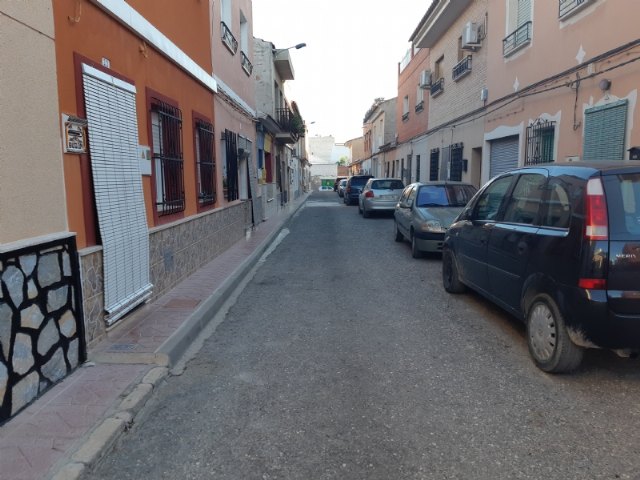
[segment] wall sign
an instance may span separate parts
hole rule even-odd
[[[64,114],[62,115],[63,135],[63,147],[64,153],[73,153],[82,154],[87,153],[87,120],[77,117]]]

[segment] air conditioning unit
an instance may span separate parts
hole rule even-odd
[[[424,89],[429,88],[431,85],[431,71],[429,70],[425,70],[421,72],[419,86]]]
[[[472,22],[467,22],[463,28],[462,37],[462,48],[465,49],[475,50],[476,48],[480,47],[480,25]]]

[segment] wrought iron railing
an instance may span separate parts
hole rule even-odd
[[[424,108],[424,102],[423,100],[419,102],[415,105],[415,112],[417,113],[423,110]]]
[[[214,137],[214,132],[213,127],[210,123],[198,120],[196,123],[197,163],[198,189],[198,198],[199,204],[203,206],[215,203],[216,196],[215,187]]]
[[[222,20],[221,25],[221,38],[224,45],[230,50],[232,54],[236,54],[238,47],[238,42],[231,32],[228,26]]]
[[[241,50],[241,61],[242,67],[246,74],[250,76],[252,72],[253,66],[249,60],[248,56],[243,52]]]
[[[409,112],[404,112],[402,116],[402,120],[403,122],[408,120],[409,118]]]
[[[569,16],[578,11],[584,6],[591,2],[591,0],[559,0],[559,18],[563,18]]]
[[[531,42],[532,22],[528,21],[519,27],[507,37],[503,39],[503,56],[507,56],[514,52],[525,45]]]
[[[554,144],[555,128],[556,122],[546,120],[538,119],[527,127],[526,136],[526,142],[525,165],[535,165],[554,161]]]
[[[304,124],[300,116],[293,113],[290,109],[286,108],[278,108],[276,113],[279,124],[283,130],[296,136],[304,134]]]
[[[453,67],[452,72],[452,77],[455,82],[467,74],[471,72],[472,66],[472,57],[473,56],[469,55],[464,58],[457,64]]]
[[[435,97],[441,94],[444,90],[444,78],[441,78],[436,81],[431,83],[430,92],[431,97]]]
[[[151,110],[155,118],[152,124],[154,171],[156,186],[156,207],[159,215],[168,215],[185,210],[185,199],[183,169],[182,134],[182,123],[181,110],[173,106],[154,98],[152,102]]]

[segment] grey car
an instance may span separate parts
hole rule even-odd
[[[394,210],[395,241],[400,242],[406,238],[411,242],[413,258],[418,258],[425,252],[441,252],[445,234],[447,229],[477,191],[476,187],[468,183],[443,181],[441,182],[413,183],[405,188]]]
[[[402,192],[405,187],[403,182],[399,179],[393,178],[370,178],[359,195],[359,211],[366,219],[374,212],[393,212]]]

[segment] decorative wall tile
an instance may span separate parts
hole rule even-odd
[[[25,278],[23,272],[13,265],[7,267],[2,275],[2,282],[6,285],[9,292],[9,296],[13,304],[18,309],[22,303],[24,297],[23,293],[24,281]]]
[[[54,321],[50,320],[46,325],[38,337],[37,346],[37,351],[41,356],[45,356],[49,351],[52,347],[58,343],[60,339],[60,335]]]
[[[20,325],[21,327],[26,328],[35,329],[35,330],[39,329],[45,317],[37,304],[33,304],[20,312],[20,318],[21,316]]]
[[[52,253],[40,257],[38,264],[38,273],[37,277],[40,287],[43,288],[54,284],[61,280],[61,273],[59,263],[59,255],[56,253]]]
[[[39,390],[39,376],[37,372],[33,372],[24,378],[12,388],[12,396],[11,400],[12,408],[11,414],[12,416],[37,397]]]
[[[58,348],[52,356],[50,360],[42,366],[41,371],[42,375],[46,378],[51,382],[54,383],[60,380],[66,376],[67,372],[67,366],[66,366],[64,353],[62,349]]]
[[[13,371],[19,375],[23,375],[28,372],[35,363],[33,353],[32,341],[30,336],[22,333],[18,333],[15,338],[13,349],[13,354],[12,361]]]

